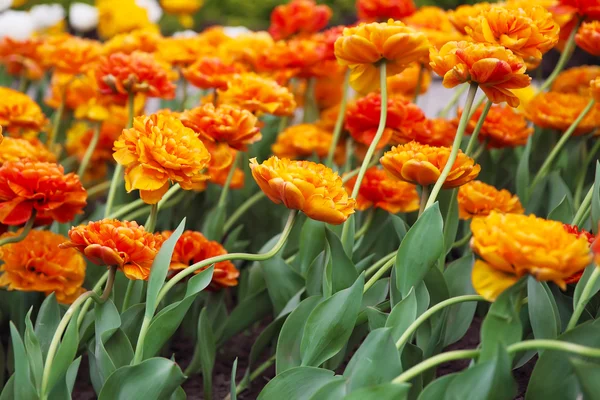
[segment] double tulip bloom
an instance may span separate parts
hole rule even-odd
[[[508,213],[523,214],[524,210],[518,197],[512,194],[505,189],[499,190],[492,186],[480,181],[472,181],[467,183],[459,188],[457,197],[459,210],[459,218],[465,220],[476,217],[487,216],[493,211],[503,213]]]

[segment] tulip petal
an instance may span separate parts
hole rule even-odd
[[[516,283],[519,279],[516,275],[508,274],[494,268],[489,264],[480,260],[476,260],[473,267],[472,274],[472,281],[473,287],[477,293],[489,301],[493,301],[504,291]]]

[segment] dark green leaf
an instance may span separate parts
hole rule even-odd
[[[600,369],[598,364],[575,358],[571,358],[569,359],[579,383],[585,399],[593,399],[597,397],[600,392]]]
[[[216,354],[216,342],[207,313],[206,308],[204,308],[201,313],[198,322],[197,344],[196,342],[195,355],[198,356],[202,372],[205,398],[209,399],[212,398],[212,375]]]
[[[180,386],[175,390],[169,398],[169,400],[186,400],[187,398],[186,394],[182,387]]]
[[[348,231],[344,243],[342,243],[344,250],[348,256],[352,256],[354,244],[354,239],[356,227],[356,218],[353,213],[344,224],[348,224]]]
[[[268,293],[264,290],[249,297],[237,305],[229,316],[223,330],[223,332],[219,340],[219,343],[223,343],[227,340],[248,327],[253,323],[268,315],[271,310],[271,304]]]
[[[459,216],[458,215],[458,208],[457,197],[458,189],[453,189],[451,192],[448,207],[445,214],[444,225],[443,229],[444,237],[444,242],[445,250],[444,255],[448,254],[452,248],[453,243],[455,242],[458,229]]]
[[[237,400],[237,399],[236,377],[238,360],[237,357],[234,361],[232,368],[231,376],[230,381],[230,400]]]
[[[313,367],[299,366],[285,371],[276,375],[265,387],[258,396],[258,400],[284,399],[303,400],[308,400],[322,387],[330,382],[334,379],[334,372],[327,370]]]
[[[385,326],[391,328],[391,336],[396,342],[406,330],[417,318],[417,301],[414,289],[412,287],[406,297],[394,306],[387,319]]]
[[[553,296],[548,287],[547,283],[543,282],[538,282],[532,275],[528,280],[527,284],[528,302],[528,306],[529,318],[535,339],[553,339],[557,337],[560,329],[560,319],[557,306]]]
[[[529,161],[532,145],[532,137],[530,136],[528,140],[523,153],[520,158],[517,169],[516,180],[516,188],[518,197],[521,199],[524,205],[527,205],[528,201],[528,194],[530,189],[529,185],[530,179],[530,174]]]
[[[338,236],[329,229],[326,229],[326,237],[330,250],[330,255],[327,267],[331,274],[332,289],[332,293],[336,293],[351,286],[355,282],[358,275],[356,268],[346,253]]]
[[[280,313],[287,303],[304,285],[304,279],[297,273],[278,255],[274,257],[260,262],[260,265],[263,271],[268,292],[276,315]]]
[[[409,227],[403,219],[396,215],[390,215],[390,217],[392,221],[393,226],[397,234],[400,241],[402,241],[404,237],[409,229]]]
[[[343,400],[405,400],[409,398],[408,396],[410,389],[410,385],[406,384],[399,384],[387,383],[381,385],[363,388],[353,392],[346,396]]]
[[[595,265],[589,265],[585,270],[582,276],[578,282],[575,289],[573,300],[573,307],[574,309],[579,302],[583,291],[585,287],[596,267]],[[590,292],[590,298],[594,296],[600,289],[600,279],[597,279]],[[590,299],[581,299],[585,301]]]
[[[15,377],[14,373],[9,379],[4,386],[1,394],[0,395],[0,400],[17,400],[15,390],[14,383]]]
[[[411,287],[416,286],[421,282],[431,267],[434,266],[444,249],[443,221],[440,212],[438,204],[436,203],[425,211],[414,225],[410,229],[401,243],[396,260],[396,283],[403,296],[407,295]]]
[[[596,166],[592,198],[591,207],[592,230],[595,234],[599,234],[598,230],[600,219],[600,162],[596,161]]]
[[[117,370],[108,378],[99,395],[99,400],[129,400],[133,399],[158,400],[169,398],[173,393],[186,378],[175,362],[164,358],[152,358],[146,360],[139,364],[132,366],[126,366]]]
[[[385,327],[386,321],[389,315],[383,312],[382,312],[375,308],[371,307],[367,307],[364,311],[367,317],[368,321],[369,330],[372,331],[381,328]]]
[[[387,299],[388,292],[389,286],[389,279],[385,278],[386,279],[381,279],[376,282],[363,294],[363,298],[361,308],[363,309],[367,307],[379,305]]]
[[[43,357],[45,360],[52,339],[61,319],[60,309],[55,297],[55,293],[53,293],[46,297],[41,306],[36,319],[35,329],[35,333],[40,343]]]
[[[325,244],[325,230],[326,228],[325,223],[307,218],[301,230],[300,249],[293,265],[297,265],[300,272],[305,277],[309,268],[317,256],[324,250]]]
[[[573,198],[568,186],[561,177],[559,171],[555,171],[548,175],[548,189],[549,193],[547,201],[548,201],[548,210],[553,210],[559,206],[563,199],[566,199],[566,202],[571,205],[573,204]],[[570,223],[571,219],[566,221],[560,221],[566,223]]]
[[[32,383],[28,359],[23,342],[16,327],[11,320],[10,325],[12,345],[14,356],[15,377],[14,382],[14,391],[15,399],[20,400],[38,399],[38,395]]]
[[[350,337],[360,309],[364,284],[364,275],[361,275],[352,286],[333,295],[315,307],[307,319],[301,343],[302,366],[318,366],[339,352]]]
[[[470,278],[474,261],[471,253],[448,265],[444,273],[444,277],[447,284],[450,297],[455,297],[463,295],[475,294]],[[471,324],[477,306],[477,302],[463,302],[449,308],[447,314],[447,321],[444,342],[445,346],[454,343],[464,336]]]
[[[47,387],[50,391],[59,380],[63,379],[68,369],[72,363],[75,357],[79,343],[79,336],[77,324],[77,320],[79,315],[79,309],[73,315],[55,355],[53,363],[49,373],[48,383]]]
[[[423,353],[421,349],[411,343],[407,343],[404,348],[401,354],[401,358],[403,370],[405,371],[418,364],[423,361]],[[411,384],[409,398],[416,398],[422,389],[423,385],[423,379],[421,374],[411,380],[409,383]]]
[[[48,399],[57,400],[72,400],[72,393],[74,385],[77,375],[81,361],[81,356],[75,359],[67,371],[64,381],[60,382],[56,385],[50,394]]]
[[[125,311],[122,315],[122,324],[121,328],[128,337],[131,343],[135,348],[137,340],[143,319],[144,316],[145,304],[134,304]]]
[[[202,230],[207,239],[211,240],[220,241],[223,234],[223,227],[225,223],[226,215],[226,205],[224,204],[220,206],[215,206],[209,213],[203,225]]]
[[[311,396],[310,400],[335,399],[340,399],[344,397],[347,392],[346,381],[343,377],[339,376],[335,376],[331,381],[323,386],[315,393]]]
[[[325,250],[318,255],[310,265],[306,273],[306,291],[309,296],[320,296],[323,294],[322,285],[323,287],[324,274],[326,258]]]
[[[32,309],[30,309],[26,316],[25,321],[26,331],[25,329],[24,342],[26,351],[33,378],[34,386],[39,387],[41,386],[43,367],[44,366],[40,344],[34,331],[30,317]]]
[[[390,328],[383,328],[372,331],[367,337],[353,356],[346,368],[343,375],[347,378],[347,384],[349,392],[365,387],[378,385],[392,380],[402,372],[402,366],[398,350],[396,349],[395,342],[392,337]]]
[[[572,221],[574,216],[572,203],[566,195],[565,195],[560,202],[548,215],[548,219],[563,222],[561,223],[570,224]]]
[[[453,373],[438,378],[425,387],[419,396],[417,400],[445,400],[446,395],[448,392],[448,388],[450,385],[459,374],[460,373]]]

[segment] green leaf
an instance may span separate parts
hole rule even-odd
[[[391,329],[391,336],[396,342],[406,330],[417,318],[417,301],[414,288],[411,288],[408,294],[397,304],[394,307],[391,311],[387,319],[385,326]]]
[[[95,315],[95,332],[97,343],[105,343],[110,337],[121,325],[121,319],[118,311],[112,300],[109,299],[101,304],[96,304],[94,309]]]
[[[387,299],[388,292],[389,286],[389,279],[385,278],[378,281],[365,292],[362,299],[361,310],[367,307],[379,305]]]
[[[592,230],[595,234],[599,234],[598,230],[600,219],[600,162],[596,161],[596,166],[594,182],[593,190],[592,195],[591,208]]]
[[[24,338],[24,342],[27,355],[32,374],[33,374],[33,382],[35,387],[41,387],[43,368],[44,364],[40,344],[34,331],[30,317],[31,315],[32,309],[30,309],[25,318],[25,326],[26,326]]]
[[[175,390],[169,398],[169,400],[186,400],[187,398],[186,394],[182,387],[180,386]]]
[[[294,263],[298,267],[298,271],[304,276],[306,276],[309,268],[317,256],[324,250],[325,242],[325,230],[326,228],[325,223],[307,218],[301,230],[300,243],[300,249]]]
[[[157,305],[157,300],[158,294],[165,281],[175,245],[179,238],[183,232],[185,225],[185,217],[181,222],[178,227],[173,233],[162,245],[153,262],[147,288],[146,303],[145,318],[151,319],[154,315]]]
[[[14,383],[15,379],[15,375],[13,374],[9,379],[4,386],[1,394],[0,395],[0,400],[15,400],[16,398]]]
[[[475,294],[470,278],[474,261],[472,253],[465,256],[449,264],[444,272],[444,276],[448,289],[450,298],[464,295]],[[452,344],[459,340],[464,336],[471,324],[477,306],[477,302],[465,302],[449,307],[447,313],[447,320],[444,341],[444,347]]]
[[[334,378],[334,372],[327,370],[313,367],[299,366],[285,371],[276,375],[264,388],[258,396],[258,400],[284,399],[303,400],[308,400],[322,387],[331,382]]]
[[[276,374],[278,375],[292,368],[300,366],[302,362],[301,352],[300,349],[305,325],[310,314],[314,309],[323,299],[319,296],[313,296],[305,299],[291,313],[284,322],[279,335],[276,351]]]
[[[174,391],[184,382],[185,377],[177,364],[170,360],[163,358],[152,358],[146,360],[139,364],[132,366],[125,366],[117,370],[108,378],[99,395],[99,400],[129,400],[133,399],[158,400],[169,398]]]
[[[402,367],[399,353],[395,346],[395,342],[392,337],[390,328],[383,328],[372,331],[358,349],[351,359],[346,368],[343,375],[347,378],[347,386],[349,392],[365,387],[377,385],[391,381],[402,372]]]
[[[205,398],[209,399],[212,398],[212,375],[216,354],[216,341],[212,329],[211,324],[207,316],[206,308],[203,308],[198,321],[197,341],[195,351],[195,356],[197,353],[201,367],[203,380]]]
[[[403,219],[396,215],[390,215],[394,229],[396,232],[400,241],[402,241],[406,234],[409,229],[409,227]]]
[[[63,379],[75,357],[79,343],[79,336],[77,324],[77,320],[79,315],[79,309],[73,315],[55,355],[53,363],[49,373],[48,383],[47,387],[50,392],[54,386],[59,380]]]
[[[216,241],[220,241],[223,234],[223,227],[225,223],[226,217],[226,205],[224,204],[219,206],[217,205],[209,212],[207,217],[203,224],[202,231],[207,239]]]
[[[310,397],[310,400],[335,399],[340,399],[344,397],[347,392],[346,381],[343,377],[339,376],[335,376],[331,381],[323,386],[315,393]]]
[[[444,250],[443,222],[438,205],[437,203],[427,209],[410,229],[401,243],[396,260],[396,284],[403,296],[407,295],[411,287],[416,286],[421,282],[431,267],[434,266]]]
[[[266,290],[260,292],[248,297],[236,306],[229,316],[223,330],[223,332],[219,340],[220,345],[255,322],[261,319],[270,313],[271,309],[271,304],[269,296]]]
[[[539,282],[532,276],[530,276],[527,283],[528,303],[529,318],[535,339],[553,339],[557,337],[560,330],[560,319],[557,306],[553,296],[546,282]]]
[[[417,400],[444,400],[448,391],[450,385],[459,374],[460,373],[453,373],[438,378],[425,387],[419,396]]]
[[[575,358],[570,358],[569,360],[572,366],[583,393],[584,399],[593,399],[597,397],[600,392],[600,369],[597,363],[593,363],[583,360]]]
[[[233,363],[230,381],[230,400],[237,400],[237,394],[236,379],[237,367],[238,359],[237,356]]]
[[[315,307],[307,319],[301,343],[302,366],[318,366],[338,353],[350,337],[360,309],[364,284],[364,275],[361,275],[352,286],[333,295]]]
[[[457,199],[458,189],[453,189],[451,192],[448,207],[445,216],[443,229],[445,249],[444,255],[448,254],[452,250],[452,246],[456,239],[456,235],[458,230],[459,217],[458,212],[458,206]]]
[[[260,334],[255,341],[251,348],[249,357],[247,370],[246,374],[250,374],[263,351],[266,349],[273,340],[281,331],[283,325],[286,319],[288,314],[286,314],[277,318],[266,327]]]
[[[15,370],[14,379],[14,391],[15,399],[21,400],[38,399],[38,395],[32,383],[30,372],[30,368],[28,359],[23,342],[16,327],[11,320],[10,326],[12,345],[14,356],[14,366]]]
[[[367,317],[368,321],[369,331],[373,331],[373,330],[385,327],[386,321],[389,315],[383,312],[382,312],[375,308],[371,307],[367,307],[364,311]]]
[[[401,354],[401,358],[403,370],[407,370],[422,362],[423,360],[423,352],[420,348],[416,346],[411,343],[407,343],[404,348]],[[409,398],[413,399],[417,397],[418,393],[422,390],[423,384],[423,378],[421,374],[411,380],[409,383],[411,385]]]
[[[121,328],[128,337],[132,345],[135,347],[139,334],[144,315],[145,308],[145,304],[141,303],[142,304],[135,304],[129,307],[122,315],[122,323]]]
[[[297,273],[285,262],[281,256],[277,255],[276,256],[260,262],[260,266],[263,272],[268,292],[276,315],[280,313],[287,303],[304,285],[304,279]]]
[[[519,314],[523,297],[523,288],[525,285],[525,279],[522,279],[500,294],[491,306],[484,320],[481,330],[481,353],[478,362],[482,362],[490,360],[497,356],[498,345],[508,346],[522,340],[522,324]]]
[[[46,297],[41,306],[36,319],[35,330],[35,334],[39,341],[43,357],[45,359],[47,355],[50,344],[61,319],[60,308],[56,301],[55,294],[53,293]]]
[[[49,399],[56,400],[72,400],[72,395],[73,389],[81,361],[81,356],[72,362],[68,369],[64,380],[56,385],[49,395]]]
[[[576,286],[573,298],[573,307],[574,309],[579,302],[583,291],[585,287],[596,267],[596,266],[592,264],[585,269],[583,274]],[[597,279],[590,292],[590,297],[587,299],[581,299],[584,301],[588,300],[596,294],[600,289],[600,279]]]
[[[323,285],[325,266],[327,259],[325,250],[315,258],[308,268],[306,275],[306,291],[309,296],[321,296],[323,293]]]
[[[408,396],[410,389],[410,385],[402,383],[402,384],[387,383],[385,384],[363,388],[362,388],[347,395],[343,400],[405,400],[409,398]]]
[[[525,206],[528,202],[528,196],[530,188],[529,186],[530,180],[530,175],[529,160],[531,152],[532,144],[532,135],[528,139],[528,140],[523,153],[520,158],[517,169],[516,180],[516,189],[518,197],[519,197]]]
[[[548,193],[546,201],[547,201],[547,209],[552,210],[559,206],[561,202],[564,198],[569,204],[573,204],[573,197],[568,186],[561,177],[559,171],[553,171],[548,177]],[[564,223],[569,223],[572,221],[570,219]]]
[[[570,224],[572,221],[574,216],[572,203],[566,195],[565,195],[560,202],[548,215],[548,219],[563,222],[561,223]]]
[[[348,224],[348,230],[345,242],[341,244],[343,245],[343,249],[348,256],[352,256],[354,244],[354,239],[356,227],[356,219],[355,214],[351,214],[345,224]]]
[[[329,229],[326,229],[326,237],[330,250],[330,256],[327,268],[330,273],[332,285],[332,293],[336,293],[351,286],[356,280],[358,276],[356,268],[344,250],[341,242],[337,235]]]

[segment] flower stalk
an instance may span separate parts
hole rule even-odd
[[[221,191],[219,199],[218,198],[217,208],[222,207],[226,205],[228,193],[230,188],[231,182],[233,178],[238,162],[241,153],[237,152],[234,159],[232,163],[222,190]]]
[[[577,324],[592,294],[592,291],[597,281],[600,276],[600,269],[596,266],[593,271],[591,275],[586,283],[576,306],[567,326],[566,331],[573,329]]]
[[[560,58],[552,72],[541,86],[539,91],[542,92],[548,90],[566,65],[572,54],[575,48],[575,38],[580,26],[583,21],[583,18],[579,18],[570,35],[561,54]]]
[[[325,165],[329,167],[333,166],[333,160],[336,148],[340,138],[342,130],[345,117],[346,110],[349,85],[350,70],[348,68],[345,73],[343,82],[342,91],[342,95],[339,107],[339,109],[334,129],[332,136],[332,139],[326,160]]]
[[[266,197],[265,192],[259,191],[249,198],[239,207],[236,210],[228,219],[225,223],[223,228],[223,232],[228,232],[234,225],[240,217],[244,215],[245,212],[262,199]]]
[[[10,236],[0,239],[0,247],[7,244],[16,243],[21,241],[25,239],[28,234],[31,230],[35,222],[36,217],[37,213],[37,210],[33,209],[30,217],[25,224],[21,233],[15,236]]]
[[[469,156],[471,155],[474,149],[480,132],[491,107],[492,103],[489,99],[485,105],[481,115],[472,134],[465,151],[465,154]]]
[[[97,121],[94,125],[92,138],[87,148],[83,158],[77,172],[77,174],[82,180],[90,160],[98,143],[101,131],[101,123]]]

